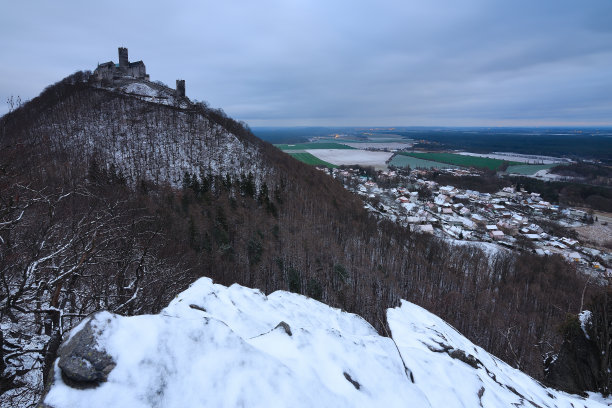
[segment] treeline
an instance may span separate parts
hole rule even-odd
[[[579,158],[595,158],[610,163],[612,159],[612,138],[605,134],[601,134],[596,130],[583,129],[579,130],[572,129],[564,130],[564,134],[559,134],[559,129],[537,129],[537,134],[531,129],[506,129],[502,128],[498,130],[492,129],[446,129],[442,130],[428,129],[409,131],[393,131],[393,133],[417,140],[424,140],[428,142],[415,147],[430,149],[442,148],[448,150],[458,149],[478,153],[503,152],[510,152],[533,155],[556,156]]]
[[[551,169],[552,173],[567,177],[579,178],[585,183],[604,186],[612,186],[612,168],[603,165],[583,162],[580,162],[556,166]]]
[[[526,191],[539,193],[544,200],[564,206],[585,207],[608,212],[612,212],[612,188],[608,187],[570,182],[552,181],[544,181],[527,177],[512,177],[511,180],[516,184],[517,188],[524,188]]]
[[[582,287],[588,299],[592,286],[561,258],[506,253],[486,254],[476,246],[454,246],[427,235],[413,234],[398,225],[368,217],[359,198],[345,191],[340,183],[251,136],[238,140],[251,159],[223,155],[232,139],[218,125],[225,119],[192,111],[151,104],[116,94],[81,87],[80,83],[56,93],[57,100],[34,101],[0,120],[2,156],[0,166],[0,317],[4,344],[2,388],[2,402],[26,406],[24,398],[40,393],[40,383],[29,388],[23,379],[50,366],[60,335],[89,313],[102,308],[127,314],[154,313],[197,277],[207,276],[224,285],[238,283],[270,292],[281,289],[299,292],[362,316],[384,333],[386,308],[398,305],[400,299],[410,300],[441,316],[476,343],[506,361],[537,378],[542,378],[542,355],[560,345],[558,327],[567,312],[579,312]],[[200,153],[211,162],[220,156],[235,161],[224,166],[188,165],[170,172],[163,166],[177,166],[178,161],[199,160]],[[146,138],[161,133],[169,141],[164,146],[151,150]],[[37,338],[40,345],[32,349],[28,339]],[[121,152],[122,161],[107,152]],[[244,127],[237,134],[250,134]]]
[[[494,171],[483,171],[481,176],[456,176],[448,173],[440,172],[433,172],[431,178],[440,185],[451,185],[457,188],[473,190],[484,193],[494,193],[499,191],[505,187],[512,186],[512,182],[507,179],[499,178]]]

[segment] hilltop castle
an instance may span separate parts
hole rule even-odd
[[[146,68],[143,61],[129,62],[128,55],[128,49],[123,47],[118,47],[119,63],[115,64],[112,60],[98,65],[90,79],[90,83],[97,87],[111,85],[125,85],[133,82],[146,81],[150,80],[149,76],[146,72]],[[174,92],[174,97],[179,98],[185,98],[185,80],[176,79],[176,88]],[[166,86],[148,82],[147,86],[152,87],[157,90],[168,89]]]
[[[143,61],[129,62],[128,55],[128,48],[118,47],[119,61],[118,65],[112,61],[106,62],[98,65],[94,71],[94,75],[97,81],[107,80],[111,81],[115,79],[126,77],[131,77],[139,79],[149,80],[149,76],[146,72],[146,68]]]

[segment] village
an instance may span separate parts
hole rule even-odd
[[[421,169],[408,170],[390,169],[376,172],[375,177],[365,174],[362,168],[320,168],[342,183],[345,188],[363,198],[366,209],[380,219],[388,219],[416,232],[431,234],[459,245],[466,244],[478,245],[486,251],[530,251],[541,256],[557,254],[574,263],[579,270],[596,278],[609,278],[612,254],[608,248],[581,241],[573,228],[591,225],[595,222],[593,215],[581,209],[563,208],[542,199],[538,193],[532,193],[507,186],[495,193],[483,193],[472,190],[464,190],[448,185],[441,185],[430,179],[433,171],[448,173],[458,177],[479,175],[478,170],[458,169],[425,170]],[[607,222],[600,222],[607,229]]]

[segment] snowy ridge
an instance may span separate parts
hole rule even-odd
[[[55,408],[77,406],[100,407],[283,407],[480,407],[534,406],[545,407],[591,407],[606,406],[592,399],[584,399],[546,388],[519,371],[511,368],[474,345],[437,317],[415,305],[403,301],[401,308],[388,309],[388,320],[394,339],[382,337],[361,317],[335,309],[301,295],[280,291],[264,296],[261,292],[236,285],[223,287],[204,277],[178,296],[158,315],[126,317],[100,312],[90,318],[98,331],[96,348],[107,352],[118,365],[110,372],[107,381],[92,389],[79,390],[65,385],[56,361],[54,383],[43,402]],[[82,323],[71,334],[83,329]]]

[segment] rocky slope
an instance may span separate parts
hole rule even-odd
[[[438,317],[411,303],[403,301],[401,306],[387,311],[392,338],[382,337],[361,317],[335,309],[303,296],[282,291],[265,296],[259,291],[236,285],[225,287],[203,277],[177,297],[157,315],[126,317],[101,311],[86,319],[71,332],[61,349],[50,388],[44,399],[47,407],[234,407],[238,406],[349,407],[381,406],[390,407],[508,407],[512,406],[551,407],[606,407],[605,401],[595,396],[585,399],[546,388],[528,376],[493,357],[469,341]]]

